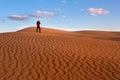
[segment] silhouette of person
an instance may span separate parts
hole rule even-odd
[[[37,33],[39,29],[40,34],[41,32],[40,24],[41,24],[39,20],[36,22],[37,27],[36,30]]]

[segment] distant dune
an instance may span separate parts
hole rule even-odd
[[[0,33],[0,80],[120,80],[120,32],[116,32],[96,31],[73,31],[75,32],[69,31],[65,31],[53,29],[46,28],[42,28],[42,33],[36,33],[35,31],[35,27],[30,27],[14,32],[4,33]]]

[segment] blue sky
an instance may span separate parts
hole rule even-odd
[[[0,0],[0,32],[5,32],[14,31],[27,27],[36,25],[36,21],[39,20],[41,21],[41,26],[49,28],[53,28],[65,30],[71,30],[69,31],[76,30],[95,30],[114,31],[120,31],[120,9],[119,11],[120,5],[120,0]]]

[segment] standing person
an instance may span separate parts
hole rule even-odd
[[[41,24],[39,20],[36,22],[37,27],[36,29],[36,33],[39,29],[40,34],[41,32],[40,24]]]

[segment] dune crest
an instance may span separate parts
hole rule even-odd
[[[73,32],[65,31],[53,29],[46,28],[42,28],[42,33],[40,34],[35,32],[35,27],[30,27],[15,32],[7,33],[1,33],[0,36],[0,80],[119,80],[120,78],[120,37],[119,32],[101,32],[87,31],[79,32],[81,31]]]
[[[42,26],[41,31],[42,29],[42,33],[64,33],[69,31],[65,31],[56,29],[48,28],[43,28]],[[36,28],[37,27],[32,26],[34,27],[23,28],[25,29],[19,30],[16,32],[34,32],[35,34]]]

